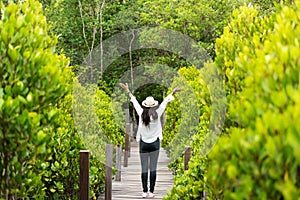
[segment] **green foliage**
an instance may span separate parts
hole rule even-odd
[[[101,101],[97,100],[96,91],[97,91],[96,87],[92,85],[84,87],[76,80],[74,80],[73,87],[73,100],[72,104],[73,118],[75,124],[78,132],[84,145],[90,150],[91,154],[95,156],[100,162],[105,163],[105,146],[106,142],[108,143],[111,138],[109,136],[110,132],[108,131],[104,132],[105,128],[99,126],[98,115],[95,113],[99,111],[96,106],[96,102],[101,105]],[[110,112],[108,109],[106,112]]]
[[[102,25],[103,35],[103,40],[104,40],[120,32],[135,28],[140,26],[138,23],[136,10],[141,6],[132,1],[127,1],[122,3],[119,1],[90,0],[80,1],[82,8],[82,17],[80,13],[80,5],[78,0],[62,0],[58,1],[52,1],[45,9],[48,20],[51,25],[51,29],[55,34],[59,36],[58,50],[62,50],[67,56],[71,58],[71,64],[75,66],[82,64],[84,60],[88,55],[90,50],[92,50],[101,44],[100,28]],[[102,5],[102,2],[105,2],[102,11],[102,23],[100,20],[100,9]],[[129,63],[128,58],[126,58],[127,63]],[[86,43],[84,39],[84,38],[86,38]]]
[[[95,101],[95,107],[98,118],[99,125],[101,129],[101,134],[103,134],[108,138],[108,142],[110,143],[117,144],[124,144],[125,132],[122,131],[121,126],[125,126],[122,124],[117,124],[113,114],[113,106],[111,100],[111,99],[105,92],[101,90],[97,90],[96,92]]]
[[[97,88],[93,85],[86,85],[85,87],[76,81],[75,81],[73,89],[73,114],[76,125],[81,135],[84,143],[91,145],[93,143],[97,146],[94,146],[97,156],[102,159],[103,155],[103,151],[105,151],[105,147],[104,143],[123,144],[124,134],[121,128],[122,124],[117,124],[117,120],[113,114],[113,106],[110,97],[103,91]]]
[[[58,36],[57,52],[63,51],[65,55],[70,58],[71,65],[75,66],[79,65],[83,62],[83,58],[86,56],[88,51],[83,39],[83,33],[82,26],[78,4],[78,0],[70,0],[66,1],[62,0],[63,1],[51,1],[49,5],[45,6],[45,4],[42,5],[45,7],[45,13],[47,17],[48,22],[51,26],[50,25],[50,29],[54,34]],[[86,31],[91,32],[90,28],[86,26]]]
[[[47,159],[43,164],[43,168],[44,172],[42,176],[42,179],[45,185],[46,189],[45,188],[46,197],[51,199],[60,197],[61,198],[76,199],[78,190],[79,176],[79,162],[78,155],[79,150],[84,148],[83,144],[81,143],[80,139],[76,133],[71,115],[70,108],[72,97],[68,95],[58,103],[56,111],[58,115],[56,119],[56,130],[52,136],[51,141],[47,145],[50,155]]]
[[[41,178],[44,166],[43,162],[49,154],[46,144],[50,141],[53,134],[53,126],[57,114],[53,105],[68,92],[68,88],[64,87],[65,83],[70,79],[68,66],[69,60],[63,55],[57,55],[53,53],[57,39],[48,34],[46,20],[42,13],[42,7],[38,2],[31,0],[21,5],[12,4],[5,7],[1,7],[2,14],[0,24],[1,33],[0,38],[0,72],[1,76],[0,85],[0,130],[1,151],[0,172],[1,176],[0,189],[0,196],[3,198],[41,197],[45,193]]]
[[[162,0],[156,1],[151,1],[139,0],[139,4],[143,5],[143,10],[140,14],[141,21],[143,21],[152,26],[163,26],[163,27],[179,31],[184,34],[189,36],[198,42],[212,55],[214,55],[214,50],[213,50],[215,38],[217,38],[222,32],[223,27],[227,24],[228,20],[233,9],[239,6],[239,2],[230,0],[220,0],[216,1],[202,0],[166,1]]]
[[[210,199],[247,199],[251,198],[268,199],[297,199],[299,194],[297,181],[299,177],[299,161],[295,162],[298,148],[296,146],[298,138],[295,134],[300,127],[293,121],[299,116],[294,96],[298,96],[299,72],[296,59],[298,54],[293,57],[291,52],[298,48],[298,43],[293,43],[299,35],[295,30],[299,19],[298,12],[291,8],[283,7],[285,11],[274,15],[268,12],[269,17],[264,17],[256,9],[244,7],[233,12],[232,19],[221,38],[217,40],[216,50],[217,56],[215,61],[224,76],[224,81],[230,108],[228,112],[223,136],[209,156],[209,160],[205,157],[199,157],[205,136],[208,132],[208,124],[202,124],[202,129],[198,129],[196,134],[193,138],[193,156],[189,164],[189,170],[183,172],[181,158],[169,165],[176,171],[174,186],[165,199],[202,199],[202,190],[205,189]],[[174,129],[174,125],[179,126],[180,119],[169,117],[173,120],[164,132],[170,137],[166,141],[176,140],[176,134],[178,130]],[[178,113],[178,103],[169,113]],[[287,136],[294,138],[293,143],[287,142]],[[287,35],[283,30],[290,30]],[[211,105],[204,101],[203,105]],[[206,117],[209,122],[214,121]],[[204,113],[209,114],[207,109]],[[285,93],[290,92],[290,96]],[[278,6],[277,10],[281,10]]]
[[[115,1],[107,2],[107,3],[104,9],[103,23],[104,33],[104,38],[108,38],[123,31],[125,31],[142,27],[145,24],[141,24],[142,22],[139,18],[139,12],[143,9],[143,5],[139,4],[137,1],[133,0],[129,0],[125,1]]]
[[[70,93],[67,96],[59,101],[57,105],[57,110],[58,116],[56,120],[55,132],[47,146],[48,149],[51,149],[49,157],[43,165],[44,172],[42,178],[46,188],[45,190],[47,199],[77,199],[79,190],[79,151],[87,148],[83,143],[81,138],[76,129],[72,115],[72,97]],[[92,153],[90,160],[90,196],[98,195],[104,190],[105,170],[105,166]],[[71,88],[71,84],[66,86]]]
[[[168,106],[166,110],[166,123],[164,131],[164,140],[162,141],[162,145],[170,148],[171,156],[172,160],[181,155],[184,150],[184,146],[190,144],[193,140],[195,133],[200,129],[203,124],[199,125],[199,119],[203,117],[203,114],[207,112],[208,107],[204,104],[206,101],[208,105],[210,101],[209,94],[206,85],[201,74],[201,71],[194,67],[187,68],[181,68],[179,71],[179,77],[175,79],[173,85],[178,86],[184,87],[184,91],[183,91],[177,95],[176,101],[172,102]],[[208,121],[200,120],[204,123],[208,123]]]
[[[183,68],[178,71],[181,77],[174,81],[175,84],[188,85],[189,87],[185,86],[184,92],[178,97],[178,102],[171,103],[166,112],[167,118],[168,119],[164,133],[164,146],[168,142],[171,159],[175,160],[169,165],[175,173],[175,177],[174,186],[165,199],[197,199],[202,198],[203,191],[206,186],[205,182],[207,170],[207,160],[205,151],[210,147],[204,142],[206,138],[213,135],[208,135],[214,130],[208,130],[212,127],[218,127],[219,116],[212,116],[212,110],[216,109],[223,112],[223,110],[215,100],[216,96],[211,93],[212,90],[217,91],[220,89],[212,82],[216,82],[214,75],[213,65],[207,63],[203,69],[199,70],[194,67]],[[193,151],[193,156],[189,163],[189,171],[183,171],[182,155],[185,146],[191,146]],[[212,107],[212,103],[215,103],[214,108]],[[221,97],[220,101],[224,101]]]
[[[101,25],[97,13],[100,1],[90,0],[81,2],[83,9],[83,14],[82,19],[80,16],[78,0],[63,0],[61,1],[54,1],[45,7],[48,19],[55,34],[59,35],[59,39],[58,50],[63,49],[66,55],[70,57],[72,64],[81,64],[83,60],[88,54],[88,46],[92,47],[97,47],[100,43],[100,24],[103,29],[103,40],[121,32],[146,26],[160,26],[179,31],[195,39],[199,44],[207,49],[211,55],[214,55],[214,48],[215,38],[221,34],[223,28],[228,21],[231,11],[240,4],[239,2],[230,0],[222,1],[221,0],[215,1],[166,1],[136,1],[132,0],[126,1],[106,1],[103,10],[103,19]],[[170,52],[163,52],[156,50],[142,50],[138,52],[132,52],[133,63],[133,67],[140,66],[146,63],[162,63],[177,69],[188,64]],[[101,88],[110,94],[117,81],[123,73],[127,70],[130,63],[128,55],[123,55],[105,71],[101,84]],[[88,44],[87,46],[84,40],[84,36],[87,40]],[[96,30],[95,39],[93,36]]]
[[[229,102],[231,97],[235,97],[235,94],[239,92],[243,86],[243,81],[245,74],[247,71],[243,65],[238,65],[235,59],[237,58],[242,51],[249,52],[247,57],[250,61],[252,59],[251,55],[255,52],[255,48],[263,43],[267,34],[270,31],[268,27],[272,26],[269,18],[265,18],[259,17],[259,13],[256,9],[244,7],[240,9],[243,11],[235,10],[232,15],[232,20],[227,27],[224,28],[224,32],[221,38],[217,39],[216,44],[216,52],[217,56],[215,60],[216,64],[218,65],[224,76],[226,90],[228,95]],[[250,40],[252,37],[254,41]],[[250,20],[253,23],[249,23]]]
[[[276,15],[263,19],[259,17],[254,17],[251,23],[247,23],[243,27],[250,30],[247,35],[230,32],[237,38],[243,38],[248,43],[239,46],[246,45],[237,54],[235,50],[228,51],[228,56],[220,55],[227,60],[232,60],[233,70],[243,75],[233,80],[234,75],[229,77],[229,83],[234,81],[240,86],[238,94],[232,93],[229,111],[231,118],[238,123],[238,127],[230,127],[227,131],[231,133],[230,137],[223,137],[209,157],[208,181],[211,189],[211,196],[218,198],[233,199],[299,199],[299,178],[300,172],[299,153],[299,123],[295,123],[299,120],[299,65],[298,61],[299,55],[299,31],[297,27],[300,22],[300,5],[298,1],[295,6],[288,7],[284,5]],[[240,17],[235,17],[233,21],[232,31],[236,29],[236,25],[245,21]],[[251,9],[242,8],[237,16],[249,15]],[[219,42],[224,42],[226,38],[221,38]],[[254,23],[257,28],[253,28]]]
[[[113,114],[113,106],[110,97],[103,91],[97,88],[93,85],[87,85],[83,86],[76,80],[74,80],[73,89],[73,106],[72,104],[73,112],[73,119],[77,129],[77,137],[80,137],[80,140],[90,151],[94,159],[90,164],[90,184],[92,185],[90,196],[98,196],[103,190],[104,185],[105,159],[105,151],[106,143],[119,144],[123,145],[125,133],[121,129],[122,124],[118,124],[116,118]],[[124,117],[118,121],[124,122]],[[118,109],[122,106],[117,105]]]
[[[207,162],[206,158],[201,157],[200,159],[199,154],[194,154],[192,158],[189,163],[189,169],[186,171],[183,170],[183,165],[179,166],[181,167],[176,170],[177,173],[175,177],[174,183],[174,187],[169,191],[167,196],[162,199],[166,200],[182,200],[180,199],[188,200],[192,200],[201,199],[203,196],[203,191],[205,187],[204,181],[205,179],[205,175],[207,171]]]
[[[244,3],[247,5],[255,6],[260,13],[264,15],[269,15],[276,11],[276,9],[277,5],[281,3],[281,4],[292,5],[294,2],[294,0],[244,0]]]
[[[255,48],[260,46],[264,41],[271,30],[268,28],[273,26],[272,21],[272,16],[268,17],[264,17],[254,8],[249,8],[243,7],[239,10],[235,10],[232,15],[232,20],[227,27],[224,28],[224,32],[220,39],[216,39],[216,53],[217,55],[215,61],[223,76],[224,83],[227,96],[227,102],[231,102],[233,106],[236,102],[234,101],[239,98],[238,95],[244,86],[244,79],[248,70],[240,63],[241,51],[247,53],[247,60],[252,60],[255,54]],[[225,133],[227,131],[226,127],[237,126],[236,120],[230,110],[227,114],[227,118],[225,124]],[[250,21],[254,23],[247,23]]]
[[[2,8],[2,17],[0,23],[1,32],[0,43],[0,55],[2,62],[0,63],[1,85],[0,90],[1,136],[1,158],[0,169],[1,173],[0,198],[9,199],[15,198],[64,199],[77,199],[79,187],[79,150],[86,149],[76,129],[72,115],[72,97],[70,93],[72,88],[73,76],[68,66],[69,62],[65,56],[54,54],[57,38],[48,35],[46,20],[42,13],[41,5],[34,1],[28,1],[18,6],[14,4]],[[90,161],[90,193],[91,197],[104,191],[104,165],[92,155]]]
[[[78,0],[41,1],[51,29],[59,38],[51,36],[40,4],[32,0],[9,5],[10,1],[6,0],[1,2],[0,41],[0,135],[0,198],[9,199],[27,198],[52,199],[77,199],[79,175],[78,151],[87,147],[92,151],[90,166],[90,197],[97,195],[104,190],[104,142],[123,143],[124,139],[120,102],[113,106],[110,97],[117,81],[129,67],[129,55],[124,55],[110,66],[97,87],[77,87],[75,92],[81,95],[70,97],[71,86],[79,84],[68,68],[69,60],[63,55],[54,54],[54,52],[65,52],[70,58],[72,64],[80,64],[90,50],[98,45],[100,41],[99,27],[102,26],[105,39],[125,30],[146,26],[161,26],[179,31],[193,38],[208,50],[211,56],[216,55],[215,62],[223,76],[229,109],[222,137],[209,157],[201,156],[207,145],[205,138],[221,126],[218,116],[225,117],[221,105],[225,99],[216,100],[219,96],[212,97],[211,93],[219,88],[206,77],[211,77],[214,69],[210,62],[201,71],[193,67],[181,68],[190,65],[173,53],[150,49],[132,53],[132,61],[133,67],[145,65],[145,73],[156,74],[160,64],[166,64],[173,69],[181,69],[172,86],[184,86],[184,92],[177,94],[177,100],[167,106],[163,145],[167,149],[173,162],[168,166],[173,170],[175,177],[174,186],[165,199],[202,199],[202,191],[206,190],[210,199],[298,199],[300,195],[299,188],[300,167],[299,106],[300,93],[299,88],[299,39],[300,6],[299,2],[286,0],[280,7],[277,0],[249,1],[218,0],[214,1],[203,0],[165,1],[107,1],[103,9],[103,23],[99,19],[99,1],[92,0],[82,1],[82,19]],[[165,87],[147,83],[143,88],[135,88],[138,99],[143,99],[150,93],[161,101],[166,91]],[[185,145],[191,145],[193,153],[187,172],[183,170],[183,153]],[[241,2],[249,6],[233,11]],[[149,42],[156,39],[160,35],[151,35]],[[136,81],[145,82],[142,77],[137,77]],[[231,22],[223,29],[231,15]],[[148,63],[158,63],[158,65],[148,65]],[[216,39],[216,52],[213,51]]]

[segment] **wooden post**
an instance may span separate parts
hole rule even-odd
[[[133,133],[132,135],[133,132],[132,131],[132,123],[131,121],[130,123],[128,119],[128,129],[129,141],[128,156],[131,157],[131,147],[132,137]]]
[[[87,150],[80,150],[80,177],[79,200],[89,200],[89,151]]]
[[[119,143],[116,148],[116,169],[117,169],[115,177],[115,181],[121,181],[121,161],[122,147]]]
[[[105,180],[105,200],[111,200],[112,198],[112,167],[113,149],[113,145],[111,144],[107,144],[106,147],[106,163]]]
[[[185,147],[184,162],[184,170],[188,170],[188,164],[190,160],[191,156],[191,147],[187,146],[189,147]]]
[[[130,142],[131,131],[131,127],[130,118],[129,109],[127,109],[126,112],[126,133],[128,136],[129,141],[128,142],[128,157],[130,157],[131,141]]]
[[[126,123],[126,134],[128,142],[127,148],[128,146],[127,150],[128,154],[128,157],[130,157],[131,152],[130,154],[131,144],[130,146],[131,142],[130,137],[131,139],[130,134],[131,132],[130,123]]]
[[[125,109],[126,113],[126,128],[125,143],[124,161],[124,167],[127,167],[128,165],[129,149],[130,141],[129,134],[130,130],[129,115],[129,109],[127,108]]]
[[[129,136],[130,135],[126,134],[125,139],[125,143],[124,158],[124,165],[123,163],[124,167],[128,167],[128,158],[129,156],[128,155],[129,151],[128,153],[129,145],[128,147],[129,143]]]
[[[207,191],[203,190],[203,200],[207,200],[207,197],[206,192]]]

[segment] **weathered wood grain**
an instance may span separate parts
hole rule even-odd
[[[134,141],[131,144],[131,156],[128,160],[128,166],[126,167],[122,166],[121,172],[122,176],[121,181],[113,181],[112,186],[112,200],[127,200],[142,199],[142,191],[141,174],[140,176],[141,169],[139,156],[138,149],[138,143]],[[161,148],[159,157],[158,161],[157,172],[157,179],[154,193],[155,197],[151,199],[162,199],[172,187],[173,183],[173,175],[169,170],[167,166],[170,161],[164,149]]]

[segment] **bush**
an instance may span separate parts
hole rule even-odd
[[[193,140],[195,135],[202,127],[206,122],[208,125],[208,120],[202,120],[204,116],[209,116],[209,114],[207,115],[208,110],[208,106],[206,106],[210,104],[210,98],[209,93],[201,73],[201,70],[199,70],[195,67],[191,66],[192,67],[184,67],[179,70],[179,77],[174,80],[173,87],[178,86],[183,87],[184,90],[176,95],[176,100],[171,102],[166,109],[166,122],[164,132],[164,138],[161,144],[169,150],[172,160],[177,158],[183,154],[184,147],[191,144]]]
[[[42,180],[45,185],[44,189],[46,194],[45,199],[78,199],[79,185],[80,180],[79,179],[80,168],[79,161],[79,154],[80,150],[88,149],[83,143],[74,123],[72,115],[72,97],[70,93],[58,102],[56,107],[57,116],[51,141],[47,144],[47,148],[50,154],[46,160],[42,165],[44,171],[42,175]],[[95,196],[104,191],[105,169],[105,164],[100,162],[92,153],[90,156],[90,197]],[[66,87],[70,87],[72,85],[66,85]]]
[[[193,156],[189,164],[189,170],[183,171],[181,158],[171,164],[172,169],[177,169],[173,188],[164,199],[202,199],[202,189],[206,190],[209,199],[291,199],[295,199],[299,196],[298,183],[300,171],[299,162],[297,158],[298,142],[297,131],[299,127],[294,120],[299,116],[295,96],[298,96],[299,70],[297,64],[298,50],[293,57],[291,52],[298,48],[298,43],[293,41],[298,41],[298,34],[295,28],[299,20],[297,9],[282,6],[284,8],[277,7],[278,15],[268,11],[268,16],[264,16],[254,8],[248,7],[243,7],[233,12],[232,19],[229,25],[225,28],[222,37],[216,41],[216,57],[215,62],[223,75],[229,108],[222,137],[208,158],[199,156],[199,152],[201,153],[205,135],[209,133],[208,122],[214,120],[207,118],[202,119],[199,124],[206,121],[197,132],[193,139]],[[204,102],[202,106],[210,108],[204,110],[200,116],[211,115],[210,101]],[[198,95],[197,98],[204,99],[208,95]],[[169,134],[171,142],[177,131],[173,134]],[[293,119],[286,123],[286,119]],[[178,121],[171,121],[177,125]],[[292,30],[287,33],[283,30]],[[197,77],[199,83],[201,78]],[[292,108],[295,112],[291,113]]]
[[[0,151],[0,171],[1,175],[0,188],[0,199],[7,199],[32,198],[39,199],[77,199],[79,187],[79,151],[86,148],[75,126],[72,114],[72,103],[73,99],[71,92],[74,77],[69,66],[69,60],[63,55],[55,54],[56,37],[49,35],[45,18],[42,13],[41,4],[30,0],[18,6],[14,4],[2,8],[0,27],[1,31],[0,38],[0,73],[2,77],[0,81],[0,112],[1,116],[0,131],[1,144]],[[103,192],[104,184],[104,165],[91,154],[90,163],[90,197]]]
[[[0,80],[0,114],[1,118],[0,129],[0,139],[1,143],[0,148],[0,172],[1,176],[0,187],[0,197],[7,199],[31,197],[36,198],[42,197],[44,193],[44,186],[41,179],[43,172],[44,162],[52,149],[47,149],[47,144],[53,135],[53,126],[57,115],[54,105],[61,98],[69,92],[65,85],[70,77],[70,71],[67,66],[69,62],[67,58],[63,55],[54,54],[54,48],[57,41],[56,38],[48,34],[46,20],[42,13],[42,8],[40,3],[30,0],[19,6],[12,4],[5,7],[1,6],[2,14],[0,24],[1,33],[0,36],[0,73],[2,78]]]
[[[117,119],[114,118],[113,111],[113,107],[111,99],[105,92],[101,90],[97,90],[96,92],[95,101],[95,105],[96,113],[98,118],[98,122],[102,132],[101,134],[105,135],[107,138],[109,143],[116,144],[124,144],[125,132],[123,132],[121,128],[125,126],[124,124],[117,124],[116,121]],[[125,120],[125,116],[122,120],[118,120],[121,122]]]
[[[205,68],[200,70],[194,67],[182,68],[179,71],[180,77],[174,81],[174,85],[184,85],[184,91],[178,94],[177,101],[170,103],[166,111],[167,120],[166,127],[164,131],[164,145],[168,144],[170,155],[173,161],[169,165],[169,166],[175,174],[174,186],[168,193],[168,195],[163,199],[197,199],[201,198],[205,185],[204,177],[207,171],[206,172],[207,165],[206,156],[201,156],[204,140],[208,133],[211,116],[211,94],[209,93],[208,84],[210,84],[209,89],[213,89],[213,84],[206,82],[205,81],[205,76],[212,78],[212,66],[206,63]],[[183,156],[185,146],[191,146],[193,154],[189,164],[189,169],[186,171],[183,170]],[[213,116],[211,121],[216,120]]]
[[[229,127],[230,137],[223,137],[209,157],[208,181],[211,191],[211,196],[218,198],[233,199],[298,199],[300,194],[299,187],[300,168],[299,151],[299,115],[299,58],[299,40],[300,6],[298,1],[294,7],[283,6],[281,10],[274,15],[264,19],[254,15],[252,20],[243,20],[243,16],[250,15],[249,9],[243,8],[232,22],[231,31],[227,32],[237,38],[244,38],[248,43],[240,44],[242,48],[238,54],[235,50],[227,51],[230,56],[219,55],[226,60],[231,60],[233,64],[233,74],[241,74],[241,76],[230,75],[228,80],[234,89],[234,83],[240,87],[236,95],[230,95],[232,100],[229,107],[229,112],[232,119],[237,122],[238,126]],[[236,26],[244,21],[248,22],[242,26],[249,30],[247,34],[239,34],[234,31],[241,28]],[[221,38],[219,43],[224,42],[226,38]]]

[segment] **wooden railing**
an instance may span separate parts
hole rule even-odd
[[[128,166],[128,157],[130,157],[130,140],[131,126],[130,122],[129,109],[125,109],[126,115],[126,128],[125,145],[124,153],[122,151],[122,147],[120,144],[116,145],[116,170],[115,181],[121,181],[121,174],[122,152],[124,156],[123,166],[126,167]],[[89,150],[80,150],[80,175],[79,196],[79,200],[89,200]],[[111,144],[106,144],[106,153],[105,186],[105,200],[112,200],[112,170],[113,160],[114,146]]]

